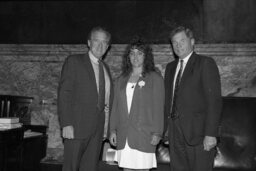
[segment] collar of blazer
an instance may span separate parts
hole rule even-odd
[[[190,58],[187,63],[182,76],[180,83],[180,89],[182,89],[182,87],[184,84],[184,83],[187,79],[192,72],[193,74],[194,65],[196,61],[197,55],[195,52],[193,52]]]
[[[96,85],[96,81],[94,73],[93,67],[92,65],[88,54],[85,54],[81,56],[81,59],[84,64],[86,69],[87,69],[88,73],[89,76],[92,82],[95,83],[95,87]]]
[[[124,77],[122,77],[120,84],[120,89],[123,89],[121,90],[126,89],[126,86],[130,77],[131,74],[128,75]],[[135,87],[136,88],[137,87],[139,82],[142,81],[146,82],[147,76],[147,74],[143,77],[144,76],[140,76]]]
[[[144,77],[140,77],[138,80],[136,85],[134,89],[133,98],[130,111],[130,114],[128,115],[127,101],[126,92],[126,86],[129,79],[130,75],[123,77],[120,78],[120,98],[121,96],[120,102],[120,106],[123,106],[124,111],[126,111],[126,116],[128,117],[132,117],[133,114],[137,104],[139,103],[139,97],[140,85],[139,87],[138,83],[143,80],[145,83],[146,85],[147,83],[147,79],[148,79],[147,75]]]

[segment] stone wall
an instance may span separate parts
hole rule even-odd
[[[88,50],[86,45],[51,45],[9,44],[0,44],[0,94],[31,96],[34,97],[32,108],[32,115],[31,124],[42,124],[48,126],[48,156],[55,158],[62,156],[63,150],[63,146],[58,121],[56,101],[57,101],[57,89],[62,65],[66,57],[71,54],[84,53]],[[195,51],[201,54],[209,56],[214,58],[218,65],[221,77],[222,91],[222,96],[237,96],[256,97],[256,44],[197,44]],[[109,65],[114,79],[121,74],[121,58],[126,46],[125,44],[114,44],[111,48],[105,60]],[[165,44],[152,45],[156,65],[164,75],[166,64],[174,59],[169,45]]]

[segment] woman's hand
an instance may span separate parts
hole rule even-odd
[[[111,145],[116,146],[116,137],[117,137],[115,132],[111,132],[109,140],[110,140]]]
[[[151,145],[152,145],[156,146],[159,142],[161,139],[161,137],[157,135],[152,135],[151,139],[151,143],[150,141]]]

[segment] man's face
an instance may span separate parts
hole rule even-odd
[[[194,41],[195,40],[188,37],[187,36],[183,30],[182,32],[180,32],[174,35],[171,40],[173,49],[176,55],[181,59],[183,59],[193,51]]]
[[[106,32],[97,31],[92,33],[91,38],[92,39],[88,40],[88,45],[92,54],[96,57],[96,58],[101,59],[102,57],[105,53],[108,48],[109,44],[109,40],[106,34],[104,33]]]
[[[145,56],[143,52],[138,50],[139,49],[134,48],[136,49],[132,48],[130,51],[129,56],[131,63],[133,67],[133,68],[142,67],[143,65]]]

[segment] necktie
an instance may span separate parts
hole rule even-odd
[[[177,94],[179,86],[180,81],[181,79],[183,68],[183,60],[180,60],[180,68],[176,78],[175,86],[174,91],[173,98],[172,102],[173,100],[171,111],[171,118],[175,119],[176,117],[177,119],[178,115],[176,109],[177,109],[176,106],[176,102]]]
[[[103,64],[101,60],[99,60],[99,83],[98,87],[99,85],[98,98],[98,108],[101,109],[103,108],[104,110],[105,100],[105,80],[104,73]]]

